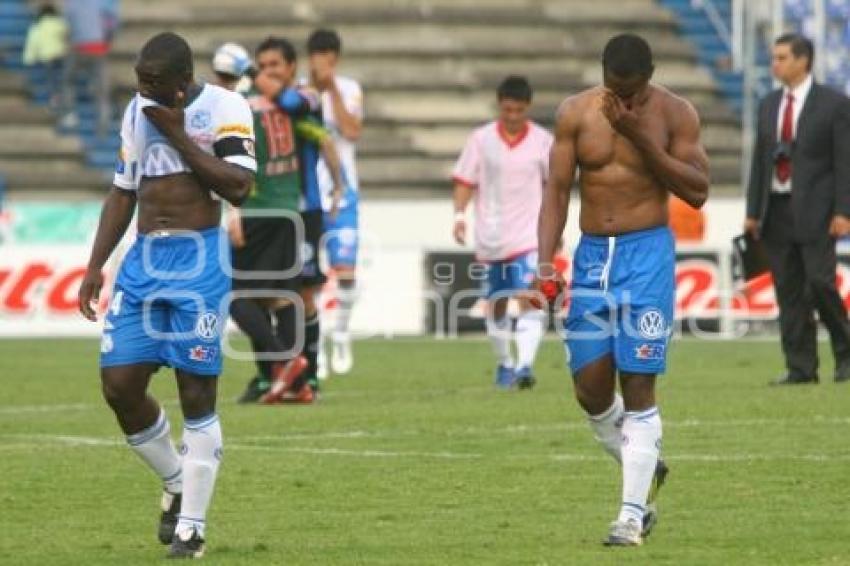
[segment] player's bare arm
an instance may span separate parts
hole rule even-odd
[[[332,78],[328,83],[327,91],[329,92],[332,103],[333,110],[341,135],[351,141],[357,141],[362,133],[362,121],[356,116],[349,112],[345,105],[343,98],[337,86],[336,81]]]
[[[709,183],[707,155],[699,140],[700,126],[698,115],[692,105],[686,101],[672,96],[666,105],[669,111],[664,118],[670,121],[670,142],[669,149],[665,149],[652,137],[647,134],[640,121],[639,108],[627,108],[621,99],[612,91],[607,89],[603,91],[601,110],[615,131],[630,141],[644,159],[645,166],[662,186],[695,208],[701,207],[707,199]]]
[[[208,187],[230,203],[237,206],[243,202],[250,192],[253,181],[253,175],[249,170],[222,160],[205,152],[187,135],[184,124],[185,114],[184,107],[185,95],[182,91],[177,93],[174,107],[156,106],[147,107],[143,111],[147,117],[168,140],[189,166],[204,188]]]
[[[329,171],[334,184],[332,192],[332,203],[330,213],[332,217],[336,217],[343,194],[344,188],[344,183],[342,177],[342,168],[341,163],[337,149],[332,137],[328,134],[320,143],[320,148],[321,154],[324,159]]]
[[[103,283],[102,269],[125,233],[132,219],[136,205],[136,195],[135,191],[124,190],[117,187],[113,187],[104,201],[96,234],[86,273],[78,294],[80,311],[84,317],[92,321],[97,321],[96,306],[91,303],[97,303]]]
[[[571,190],[575,177],[577,165],[576,136],[580,118],[578,97],[571,97],[564,101],[558,111],[555,130],[555,138],[550,154],[548,178],[544,190],[538,225],[539,266],[538,277],[542,279],[553,279],[555,274],[552,262],[566,223]]]

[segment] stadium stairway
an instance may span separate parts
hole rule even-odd
[[[360,146],[361,187],[368,197],[446,196],[452,165],[470,129],[495,115],[495,86],[507,73],[527,74],[535,89],[534,118],[551,127],[556,106],[566,96],[601,81],[600,54],[607,37],[626,30],[643,34],[652,44],[657,58],[657,80],[694,101],[702,116],[705,142],[712,160],[713,189],[740,195],[740,133],[738,116],[723,97],[716,78],[699,61],[699,51],[683,37],[674,14],[654,0],[363,0],[308,0],[286,4],[275,0],[122,0],[122,28],[113,49],[110,72],[119,102],[127,101],[134,86],[132,63],[143,42],[158,31],[173,30],[186,36],[196,52],[196,75],[202,79],[211,75],[209,62],[214,48],[226,41],[239,41],[251,49],[268,34],[287,36],[301,49],[309,32],[319,25],[332,26],[342,34],[344,46],[343,72],[361,81],[366,93],[367,126]],[[0,131],[0,145],[7,137]]]
[[[743,99],[743,74],[731,69],[732,60],[730,49],[725,43],[707,15],[705,2],[695,2],[691,0],[659,0],[660,4],[669,10],[675,15],[682,34],[696,49],[698,61],[712,73],[725,100],[735,111],[738,116],[742,115]],[[728,30],[732,30],[732,0],[712,0],[711,3]],[[766,67],[769,63],[769,56],[764,45],[759,43],[758,64]],[[761,90],[768,92],[771,86],[769,80],[765,80]]]
[[[90,196],[93,191],[102,192],[108,181],[108,171],[114,167],[114,134],[105,145],[109,148],[110,154],[107,162],[102,154],[103,148],[93,144],[93,113],[90,109],[92,103],[83,98],[79,107],[81,118],[79,127],[72,131],[59,131],[55,118],[48,109],[46,92],[40,88],[44,79],[39,72],[25,69],[21,61],[22,49],[27,30],[31,22],[35,4],[19,0],[0,0],[0,116],[4,117],[0,123],[0,175],[5,177],[9,194],[38,198]]]

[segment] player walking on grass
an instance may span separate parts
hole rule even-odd
[[[622,508],[605,541],[607,545],[639,545],[657,520],[653,500],[668,471],[660,457],[662,426],[655,396],[656,375],[664,372],[674,309],[674,242],[667,224],[667,202],[670,192],[694,207],[702,207],[708,192],[708,160],[699,139],[700,121],[692,104],[650,81],[654,70],[650,46],[639,36],[627,34],[613,37],[603,50],[604,85],[565,99],[558,112],[550,172],[539,220],[540,262],[535,287],[552,300],[559,287],[551,262],[565,225],[570,193],[577,166],[580,172],[581,211],[579,221],[583,234],[575,254],[566,337],[576,394],[597,439],[622,468]],[[615,392],[618,375],[622,395]]]
[[[171,32],[152,37],[142,49],[135,68],[139,92],[126,107],[121,130],[121,152],[112,189],[106,199],[79,299],[82,314],[93,321],[97,318],[92,302],[97,300],[103,283],[102,268],[126,231],[138,203],[138,236],[121,265],[104,324],[100,362],[103,393],[132,449],[157,473],[164,483],[159,539],[170,546],[169,558],[199,558],[204,552],[205,520],[222,454],[222,434],[216,410],[217,377],[222,370],[221,333],[232,283],[224,268],[230,261],[226,237],[220,228],[221,198],[237,206],[248,196],[256,166],[253,154],[253,128],[250,107],[240,95],[212,85],[198,85],[193,80],[192,53],[186,41]],[[161,365],[174,368],[185,425],[179,456],[172,443],[168,419],[159,404],[146,392],[152,375]]]
[[[528,112],[532,97],[532,89],[524,77],[508,76],[498,88],[499,118],[476,129],[468,139],[453,172],[455,217],[453,235],[457,243],[463,245],[466,240],[466,207],[472,199],[475,205],[475,239],[476,259],[487,264],[487,275],[483,289],[489,305],[486,328],[497,358],[496,386],[505,390],[512,387],[531,388],[535,382],[532,369],[539,344],[544,332],[544,314],[521,301],[521,312],[516,324],[517,363],[511,352],[511,321],[507,314],[508,301],[515,294],[529,289],[537,262],[537,247],[536,220],[540,210],[543,188],[549,168],[548,159],[553,137],[548,131],[528,119]]]

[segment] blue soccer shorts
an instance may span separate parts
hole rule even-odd
[[[586,365],[606,355],[612,355],[616,369],[623,372],[643,374],[661,374],[666,370],[666,360],[674,313],[675,289],[675,252],[673,234],[664,226],[611,237],[583,235],[574,256],[569,312],[565,325],[567,346],[570,358],[570,367],[574,376]]]
[[[228,305],[225,301],[231,290],[231,278],[225,271],[230,265],[230,246],[225,233],[218,227],[196,232],[161,232],[139,235],[125,257],[115,283],[102,334],[100,366],[106,367],[145,363],[152,363],[186,371],[197,375],[218,376],[222,369],[222,352],[221,341]]]
[[[358,227],[358,208],[355,200],[339,210],[337,216],[332,219],[329,213],[324,213],[324,228],[325,232],[323,236],[328,257],[328,262],[331,267],[343,266],[352,268],[356,266],[359,242]]]
[[[536,273],[538,256],[537,251],[533,250],[519,255],[508,260],[487,262],[486,277],[483,282],[484,294],[488,299],[512,296],[515,292],[529,289]]]

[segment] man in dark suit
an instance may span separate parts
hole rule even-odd
[[[850,115],[847,98],[835,91],[814,82],[811,73],[814,51],[811,41],[800,35],[788,34],[776,39],[772,55],[772,72],[784,86],[770,94],[761,102],[747,196],[745,231],[762,240],[769,260],[779,306],[782,344],[788,373],[772,383],[778,385],[818,383],[815,309],[828,330],[835,359],[835,381],[850,381],[850,328],[845,307],[837,291],[835,238],[850,234]]]

